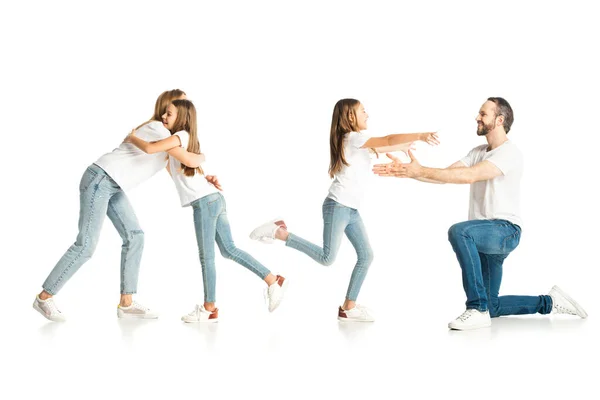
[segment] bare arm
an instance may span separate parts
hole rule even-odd
[[[167,138],[154,142],[148,142],[140,138],[135,135],[135,129],[125,138],[125,142],[132,143],[141,150],[148,154],[152,154],[165,151],[183,164],[191,168],[198,168],[205,160],[205,156],[202,154],[191,153],[181,147],[181,141],[177,135],[173,135]]]
[[[169,150],[167,152],[169,155],[175,158],[182,164],[191,168],[198,168],[201,164],[205,162],[205,154],[197,154],[189,152],[181,147],[177,147]]]
[[[407,164],[402,164],[394,163],[389,169],[389,176],[416,178],[414,179],[423,178],[443,183],[468,184],[492,179],[499,176],[503,175],[502,171],[495,165],[487,160],[481,162],[469,167],[456,163],[451,166],[452,168],[441,169],[425,167],[421,166],[410,150],[409,151],[411,162]]]
[[[422,133],[394,134],[381,137],[374,137],[369,139],[361,148],[373,148],[380,153],[388,151],[393,151],[402,150],[402,145],[408,144],[420,140],[425,142],[431,145],[435,145],[439,144],[439,138],[435,132],[426,132]]]
[[[439,184],[443,184],[446,182],[426,178],[424,177],[417,177],[413,178],[415,179],[422,182]],[[447,167],[446,169],[451,169],[455,168],[464,167],[465,165],[460,161],[458,161],[453,164]]]

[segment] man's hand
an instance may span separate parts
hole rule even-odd
[[[402,163],[400,159],[386,152],[386,156],[393,161],[392,163],[375,165],[373,168],[374,173],[380,176],[387,177],[416,178],[420,177],[422,172],[422,167],[410,149],[408,149],[408,155],[412,161],[409,163]]]
[[[222,188],[222,187],[219,182],[217,176],[213,175],[208,175],[204,177],[207,181],[207,182],[211,184],[220,191],[224,190]]]

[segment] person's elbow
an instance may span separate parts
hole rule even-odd
[[[197,168],[199,167],[201,163],[199,162],[197,157],[186,157],[184,164],[189,167],[192,168]]]

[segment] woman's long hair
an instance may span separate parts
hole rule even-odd
[[[168,105],[174,101],[174,100],[186,95],[186,93],[179,89],[172,89],[174,90],[165,91],[159,95],[156,101],[155,106],[154,113],[152,118],[138,126],[136,130],[140,128],[148,123],[152,121],[162,121],[162,115],[166,112]]]
[[[195,107],[191,101],[180,99],[172,101],[173,106],[175,106],[177,110],[177,117],[173,125],[172,134],[181,131],[188,131],[189,137],[187,151],[191,153],[200,154],[200,146],[197,134],[197,116]],[[203,176],[204,173],[201,167],[193,168],[186,166],[182,164],[182,171],[185,175],[190,177],[195,175],[196,171]]]
[[[347,134],[354,131],[358,132],[357,122],[356,109],[360,102],[355,99],[342,99],[337,102],[334,108],[330,134],[330,159],[329,174],[331,178],[341,170],[343,165],[349,166],[345,158],[343,142]]]

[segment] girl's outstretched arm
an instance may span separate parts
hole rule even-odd
[[[126,137],[125,142],[133,144],[141,150],[148,154],[152,154],[165,151],[183,164],[191,168],[198,168],[205,160],[205,156],[202,154],[191,153],[181,147],[181,143],[179,138],[177,135],[173,135],[167,138],[154,142],[148,142],[136,136],[135,129]]]
[[[405,144],[421,140],[431,145],[435,145],[439,144],[439,139],[436,132],[426,132],[422,133],[393,134],[382,137],[371,137],[361,148],[374,148],[378,153],[393,151],[398,151],[400,150],[405,151]]]

